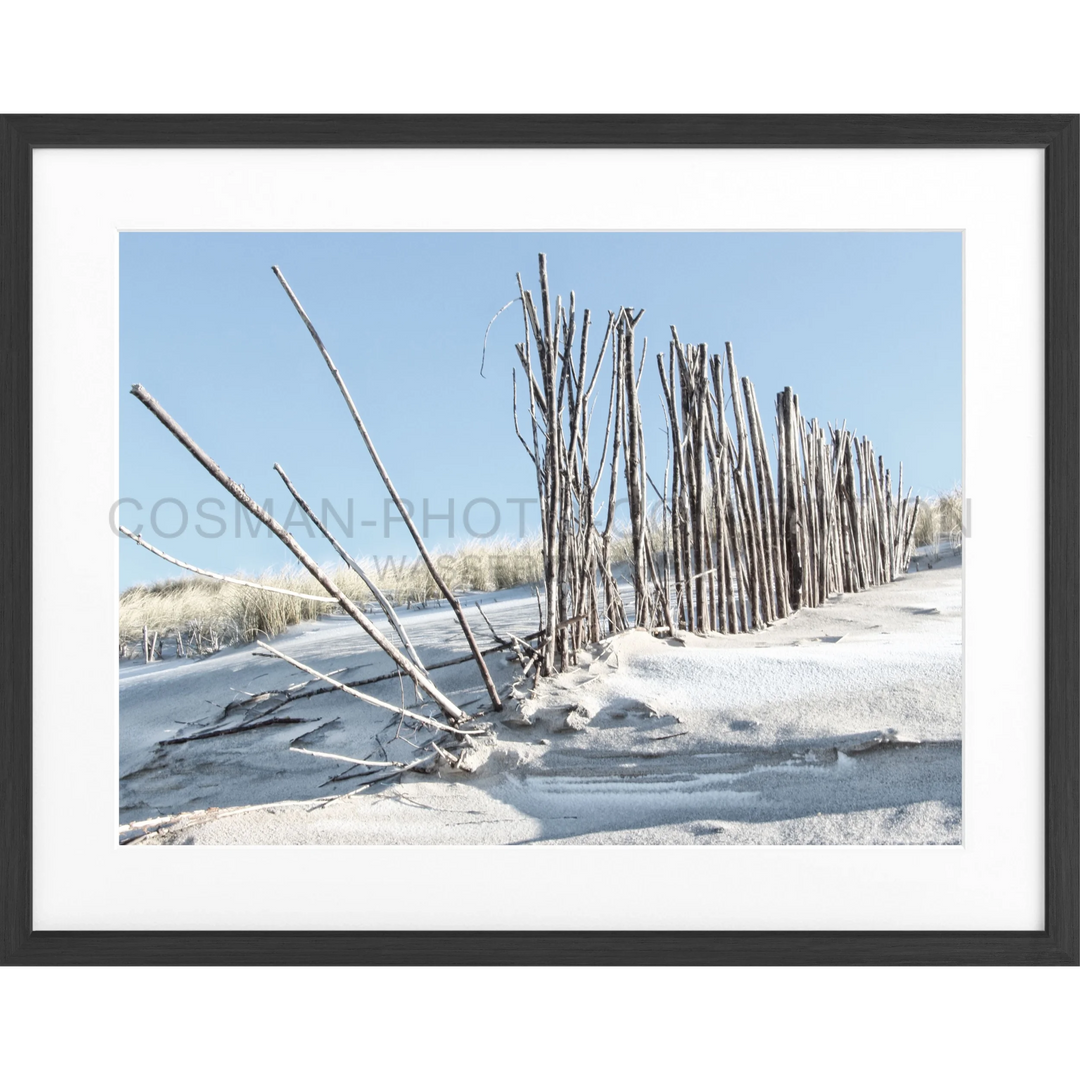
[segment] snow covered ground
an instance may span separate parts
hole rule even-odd
[[[834,599],[752,635],[664,638],[632,631],[581,654],[579,667],[542,683],[533,698],[530,678],[510,697],[521,667],[499,651],[487,658],[508,707],[492,714],[475,662],[450,663],[464,654],[460,633],[447,606],[401,612],[402,620],[440,689],[493,727],[470,758],[474,772],[407,773],[379,781],[379,770],[296,750],[374,761],[410,761],[430,742],[430,732],[313,681],[281,660],[254,656],[257,646],[241,646],[202,660],[122,664],[120,678],[120,837],[138,844],[513,844],[517,843],[718,844],[956,844],[961,840],[961,565],[954,555],[885,587]],[[335,677],[394,705],[413,706],[412,688],[393,675],[391,663],[346,616],[330,616],[273,639],[275,648]],[[537,602],[529,588],[478,597],[496,630],[525,636],[538,628]],[[482,645],[491,638],[472,605],[467,608]]]

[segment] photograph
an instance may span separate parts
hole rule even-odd
[[[1069,179],[1068,159],[1026,144],[1063,127],[1057,119],[916,121],[920,139],[996,137],[999,150],[880,149],[911,124],[695,119],[653,127],[681,149],[556,148],[551,141],[591,137],[588,123],[460,119],[451,130],[491,148],[440,148],[447,126],[366,117],[333,121],[334,151],[325,124],[301,117],[269,126],[286,148],[43,154],[33,160],[34,613],[62,612],[81,645],[39,678],[13,760],[33,777],[33,925],[41,930],[125,931],[115,947],[137,958],[160,936],[163,963],[195,935],[212,962],[231,933],[237,962],[265,962],[251,931],[319,963],[397,958],[408,933],[474,933],[472,962],[881,963],[931,961],[1071,956],[1057,935],[1054,850],[1068,838],[1067,636],[1069,503],[1069,253],[1051,194]],[[406,902],[433,881],[470,902],[443,915]],[[169,140],[173,128],[102,121],[101,139]],[[33,657],[55,656],[57,629],[35,617]],[[613,138],[644,140],[639,125],[616,120]],[[199,847],[201,855],[133,854],[158,847]],[[798,135],[815,146],[769,149]],[[311,130],[313,153],[290,146]]]
[[[953,231],[541,232],[122,232],[119,237],[119,498],[109,512],[118,547],[118,843],[122,845],[960,845],[963,841],[963,231]]]

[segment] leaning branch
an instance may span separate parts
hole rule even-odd
[[[332,596],[321,596],[265,585],[251,581],[218,574],[186,563],[169,555],[147,542],[139,535],[133,533],[122,525],[118,525],[119,531],[147,550],[166,561],[191,572],[216,580],[262,591],[275,593],[320,603],[339,604],[337,598]]]
[[[316,526],[343,560],[357,575],[369,590],[386,615],[402,644],[417,667],[426,671],[409,637],[387,597],[356,560],[351,557],[299,493],[281,466],[275,462],[274,468],[301,509]]]
[[[301,662],[282,653],[264,641],[260,641],[259,646],[280,659],[345,693],[369,704],[409,718],[430,727],[456,734],[479,734],[483,732],[471,729],[466,730],[449,726],[434,719],[390,703],[357,690]]]
[[[131,391],[158,419],[211,475],[246,509],[268,528],[286,546],[308,571],[385,653],[436,702],[447,717],[460,722],[471,719],[465,712],[439,690],[427,675],[383,635],[364,613],[349,599],[286,530],[260,505],[247,495],[242,485],[230,478],[141,385],[135,384]]]
[[[278,267],[273,265],[272,270],[285,290],[323,357],[347,405],[374,464],[432,577],[456,616],[480,671],[494,709],[499,712],[503,706],[480,650],[460,603],[438,570],[411,517],[385,469],[342,377],[308,316]]]
[[[301,747],[289,746],[290,751],[333,760],[346,762],[358,766],[367,766],[379,768],[393,767],[405,770],[414,768],[417,763],[409,763],[393,761],[376,761],[364,759],[359,759],[337,754],[320,751],[316,751]]]

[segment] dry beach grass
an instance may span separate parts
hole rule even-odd
[[[162,642],[167,655],[173,655],[178,635],[182,635],[184,651],[198,655],[257,639],[259,634],[276,636],[291,626],[334,610],[333,606],[317,600],[311,601],[189,575],[130,587],[121,594],[119,606],[119,649],[121,657],[134,657],[143,651],[143,627]],[[443,574],[454,589],[462,592],[499,590],[542,581],[543,556],[539,537],[520,539],[477,540],[436,557]],[[440,594],[420,559],[361,560],[378,586],[398,607],[439,602]],[[955,543],[961,536],[962,492],[959,487],[920,504],[914,537],[916,547],[925,547],[945,539]],[[303,571],[270,570],[250,577],[254,583],[320,596],[317,584]],[[339,565],[330,570],[333,580],[351,600],[366,606],[375,603],[371,593],[359,578],[345,566]],[[614,562],[623,562],[629,554],[630,536],[615,534]],[[662,546],[660,522],[654,523],[658,551]]]
[[[225,647],[254,640],[260,635],[276,636],[291,626],[335,610],[334,605],[195,576],[187,576],[129,588],[121,594],[119,606],[119,655],[129,657],[142,654],[144,626],[151,637],[156,634],[168,656],[174,655],[178,637],[182,636],[182,650],[193,655],[211,653]],[[539,539],[476,541],[436,557],[441,572],[456,592],[495,591],[541,580],[542,556]],[[368,574],[395,605],[407,607],[439,601],[441,596],[425,565],[418,559],[389,558],[382,560],[364,560]],[[249,579],[260,585],[325,597],[308,574],[300,569],[269,571]],[[350,599],[366,607],[375,601],[367,586],[348,568],[340,564],[329,571],[333,581]]]
[[[940,493],[936,498],[920,503],[919,511],[915,527],[913,543],[915,547],[926,547],[946,541],[955,546],[960,544],[962,538],[963,518],[963,502],[962,489],[958,484],[951,491]]]

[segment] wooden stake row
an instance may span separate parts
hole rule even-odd
[[[872,444],[843,429],[824,431],[816,420],[803,421],[797,396],[789,386],[776,396],[776,483],[752,381],[738,376],[731,344],[707,363],[707,345],[684,346],[673,326],[667,373],[661,355],[657,360],[671,431],[670,547],[679,627],[700,631],[743,632],[765,626],[804,606],[818,606],[829,596],[891,581],[908,567],[918,501],[902,495],[902,466],[895,496],[890,473],[879,456],[875,470]],[[724,419],[729,406],[735,433]]]
[[[577,649],[628,627],[612,568],[612,536],[620,463],[629,507],[635,626],[653,630],[740,633],[762,628],[805,606],[817,606],[830,596],[890,581],[908,568],[918,504],[902,494],[902,465],[895,494],[889,472],[868,439],[802,419],[798,397],[789,386],[775,397],[775,469],[752,382],[739,377],[731,344],[711,358],[706,344],[685,345],[672,325],[668,358],[656,357],[669,433],[663,492],[656,488],[646,470],[640,391],[647,341],[638,360],[634,333],[643,311],[609,312],[607,332],[587,385],[589,311],[585,311],[578,343],[574,293],[568,311],[550,296],[545,255],[540,255],[541,311],[518,277],[527,338],[516,350],[527,380],[532,442],[517,434],[535,464],[542,514],[547,610],[541,652],[541,673],[567,668]],[[593,507],[600,479],[589,472],[589,402],[610,342],[612,363],[611,387],[600,472],[608,461],[607,520],[601,531]],[[655,552],[656,530],[646,511],[647,483],[662,497],[661,548]],[[540,378],[533,373],[533,342]]]
[[[644,467],[635,456],[643,450],[639,412],[627,403],[635,399],[632,356],[634,317],[629,312],[609,313],[606,332],[590,377],[588,352],[591,312],[584,310],[579,331],[575,296],[571,292],[568,311],[558,296],[552,305],[545,255],[538,257],[542,304],[538,312],[532,293],[517,280],[525,319],[525,341],[516,347],[528,390],[531,446],[517,426],[517,387],[514,379],[514,416],[518,436],[534,464],[541,509],[546,603],[546,628],[539,648],[541,674],[567,667],[579,647],[626,628],[628,621],[611,567],[611,546],[620,448],[625,447],[632,474],[644,478]],[[590,403],[609,344],[612,348],[612,380],[604,445],[595,478],[591,467],[589,445]],[[611,474],[607,521],[601,532],[596,522],[595,504],[610,441]],[[643,506],[644,498],[639,484],[632,489]],[[534,372],[533,345],[540,378]]]

